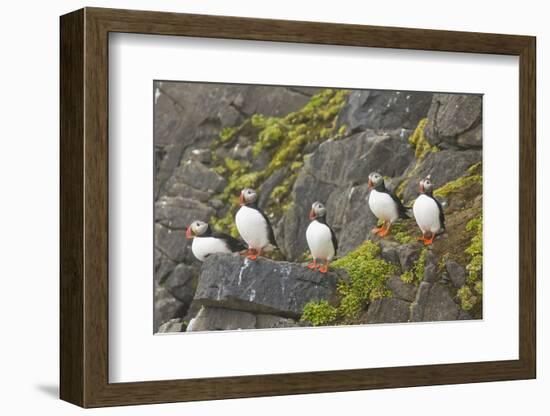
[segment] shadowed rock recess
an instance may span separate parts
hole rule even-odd
[[[317,88],[279,87],[168,82],[155,83],[155,276],[154,323],[156,332],[275,328],[302,326],[389,323],[475,319],[482,318],[482,96],[399,91],[346,91]],[[212,255],[202,264],[193,258],[184,228],[194,219],[208,220],[215,229],[237,235],[233,222],[239,190],[250,186],[260,191],[259,203],[271,220],[280,250],[255,262],[236,255]],[[427,249],[416,240],[420,233],[413,218],[394,224],[390,235],[382,240],[369,232],[377,221],[368,208],[368,173],[379,170],[388,185],[410,206],[418,194],[418,181],[431,173],[436,196],[445,208],[446,231]],[[309,254],[305,237],[310,206],[316,199],[326,203],[328,219],[340,243],[340,251],[328,274],[309,271],[304,264]]]

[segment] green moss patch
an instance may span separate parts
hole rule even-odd
[[[428,119],[424,117],[418,124],[415,130],[410,136],[408,140],[415,148],[415,156],[418,160],[422,160],[426,155],[431,152],[436,152],[440,150],[436,146],[432,146],[427,140],[424,132]]]
[[[434,191],[434,195],[440,197],[445,197],[449,196],[449,194],[457,192],[467,187],[477,183],[482,184],[482,176],[478,174],[474,174],[472,175],[466,175],[455,180],[451,181]]]
[[[302,316],[302,321],[310,322],[313,326],[328,325],[336,321],[338,314],[338,309],[330,304],[325,300],[318,302],[311,302],[305,305]]]
[[[337,305],[328,307],[324,302],[310,302],[306,306],[301,320],[308,321],[315,325],[325,325],[333,323],[355,323],[362,312],[370,302],[391,295],[391,291],[386,288],[386,282],[389,277],[397,272],[397,266],[387,262],[379,257],[380,247],[372,241],[367,241],[352,252],[332,263],[332,268],[345,270],[350,279],[343,279],[338,283],[337,292],[339,300]]]
[[[481,307],[483,291],[482,276],[483,255],[482,236],[482,230],[483,226],[482,215],[469,221],[466,226],[466,231],[472,234],[470,245],[466,248],[465,252],[470,256],[470,260],[466,267],[467,274],[466,283],[458,290],[457,295],[462,308],[467,311],[472,311]]]

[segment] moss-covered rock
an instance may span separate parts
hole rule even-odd
[[[340,280],[337,287],[338,300],[335,307],[324,303],[315,303],[306,305],[307,315],[301,319],[311,321],[312,314],[317,313],[313,318],[318,322],[322,321],[324,317],[328,316],[332,319],[326,323],[356,323],[368,304],[374,301],[392,295],[386,284],[389,277],[397,272],[397,267],[379,257],[380,253],[380,247],[372,241],[365,241],[362,245],[352,252],[332,263],[332,268],[345,271],[348,278]]]

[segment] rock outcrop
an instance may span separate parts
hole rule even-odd
[[[366,324],[470,319],[482,317],[481,226],[482,192],[482,97],[477,95],[397,91],[351,91],[343,95],[330,90],[165,82],[157,84],[155,121],[155,328],[162,332],[271,328],[280,328],[312,324],[303,318],[305,305],[318,303],[326,314],[318,321],[337,324],[361,323]],[[316,199],[326,203],[329,221],[339,240],[339,258],[345,258],[368,240],[380,248],[376,258],[394,266],[394,271],[379,282],[374,298],[362,300],[360,313],[352,318],[346,317],[340,304],[346,297],[338,287],[352,278],[342,267],[325,275],[310,271],[301,264],[308,256],[305,236],[310,206]],[[194,259],[184,229],[194,218],[209,221],[221,231],[232,232],[236,192],[249,185],[260,190],[259,204],[269,215],[280,250],[272,254],[273,258],[253,262],[237,256],[212,256],[203,265]],[[389,237],[380,240],[369,232],[377,221],[368,208],[368,173],[379,170],[386,182],[409,205],[417,197],[419,180],[430,174],[446,215],[447,231],[427,250],[415,240],[419,232],[413,218],[395,224]]]
[[[193,302],[208,308],[220,308],[245,312],[256,315],[273,315],[284,318],[300,319],[305,304],[329,298],[336,290],[338,275],[332,272],[325,274],[312,271],[297,263],[275,261],[261,258],[256,261],[252,261],[244,257],[232,255],[215,255],[208,258],[203,264],[199,278]]]

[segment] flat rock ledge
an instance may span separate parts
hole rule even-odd
[[[331,272],[324,274],[312,271],[297,263],[278,262],[263,258],[253,261],[241,256],[233,255],[216,255],[208,258],[203,264],[193,302],[207,308],[221,308],[250,313],[256,315],[260,314],[277,316],[296,320],[300,318],[304,307],[308,302],[328,299],[335,293],[338,279],[338,274]]]

